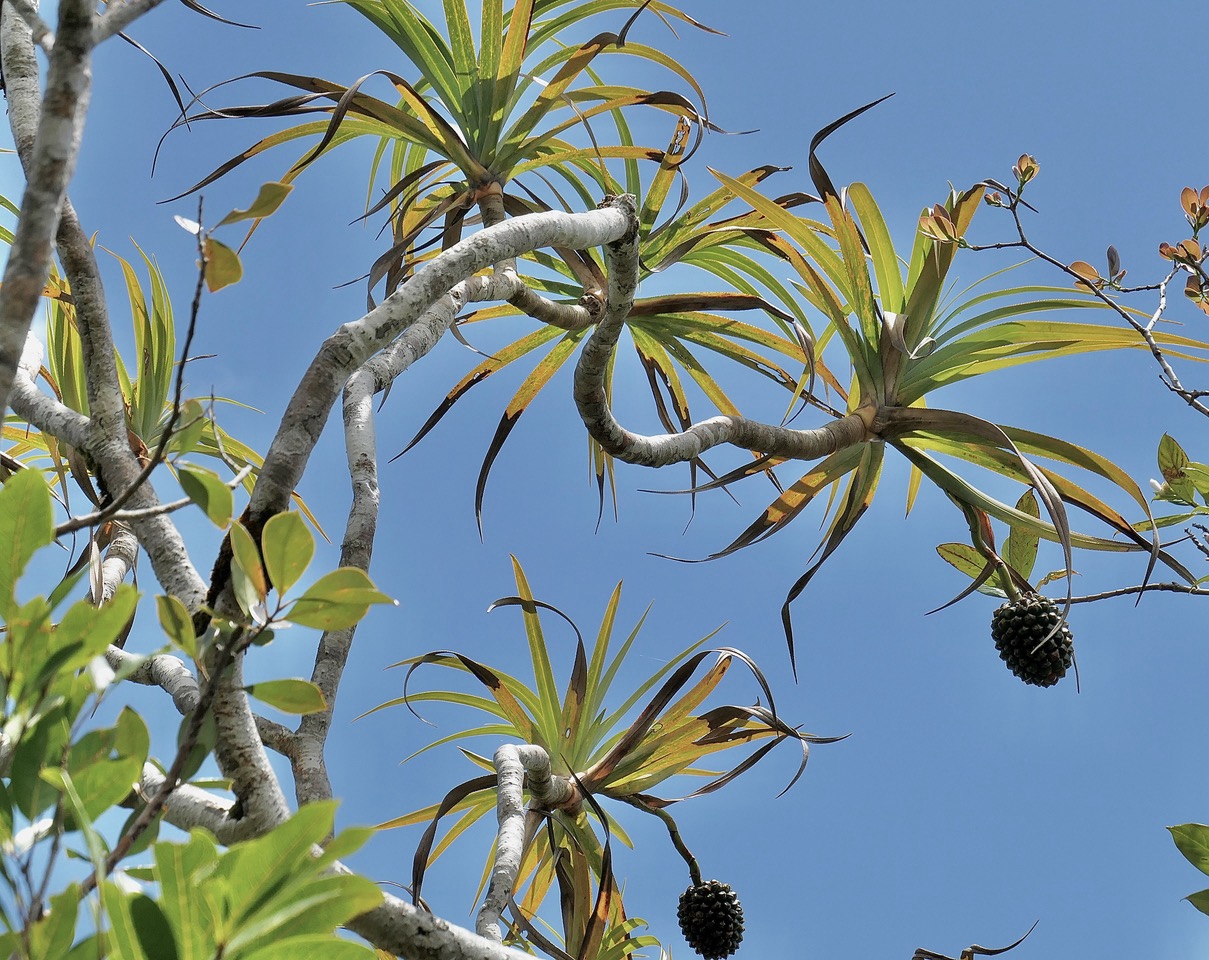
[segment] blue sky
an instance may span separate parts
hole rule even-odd
[[[705,496],[690,527],[686,501],[639,492],[683,487],[685,474],[619,467],[619,521],[600,525],[566,375],[526,415],[493,471],[480,543],[471,506],[479,462],[518,377],[507,373],[469,397],[416,450],[387,466],[475,357],[451,339],[398,381],[378,421],[383,509],[373,577],[402,606],[373,613],[358,633],[329,753],[344,822],[379,822],[434,800],[474,771],[451,749],[398,765],[428,739],[457,729],[455,716],[434,711],[436,734],[402,709],[351,718],[400,692],[402,676],[385,665],[423,651],[449,647],[515,671],[524,657],[516,611],[483,612],[493,599],[513,592],[508,553],[521,559],[536,593],[593,631],[614,583],[626,581],[620,623],[628,627],[654,601],[634,663],[635,677],[725,622],[718,642],[743,648],[773,677],[782,715],[816,734],[853,734],[841,744],[817,747],[804,778],[777,800],[795,759],[776,754],[725,791],[674,809],[705,874],[730,882],[743,898],[749,930],[740,956],[908,956],[918,946],[955,955],[969,942],[1001,947],[1041,921],[1014,957],[1127,956],[1180,959],[1209,947],[1209,920],[1180,900],[1204,879],[1175,851],[1164,826],[1209,818],[1204,736],[1209,658],[1197,599],[1161,596],[1077,606],[1071,616],[1083,687],[1026,688],[1001,666],[988,633],[993,600],[980,596],[924,617],[965,585],[932,548],[964,536],[964,521],[939,495],[927,491],[904,521],[905,469],[892,462],[876,505],[795,606],[801,682],[791,680],[777,610],[817,542],[820,511],[764,544],[713,564],[675,564],[650,553],[700,557],[722,546],[762,510],[770,494],[752,482],[732,501]],[[766,162],[796,168],[772,181],[771,192],[811,189],[804,162],[811,132],[854,107],[894,90],[896,96],[831,138],[821,153],[835,182],[866,181],[904,244],[923,206],[988,175],[1004,179],[1021,151],[1040,159],[1031,236],[1060,259],[1099,262],[1111,241],[1138,282],[1161,275],[1156,244],[1184,236],[1178,190],[1205,185],[1208,136],[1191,100],[1199,6],[1178,1],[1149,17],[1130,3],[729,3],[701,0],[689,12],[730,35],[670,34],[653,18],[641,20],[636,38],[660,45],[697,74],[720,126],[758,134],[708,137],[688,174],[697,196],[711,186],[706,164],[734,174]],[[383,249],[372,228],[348,225],[364,204],[367,154],[353,150],[324,157],[247,249],[245,282],[204,302],[197,352],[217,355],[191,369],[192,393],[230,396],[265,412],[224,411],[229,431],[262,450],[293,386],[323,336],[364,309],[358,277]],[[72,195],[86,229],[126,257],[133,238],[161,263],[183,316],[193,285],[192,239],[171,222],[196,210],[192,200],[157,206],[270,129],[248,123],[208,123],[168,137],[153,181],[150,156],[176,109],[150,63],[116,42],[98,54],[93,110]],[[1142,483],[1157,473],[1153,451],[1164,430],[1203,460],[1205,423],[1162,390],[1149,357],[1141,353],[1079,359],[992,376],[945,393],[947,406],[1071,439],[1111,457]],[[347,83],[379,67],[410,75],[398,52],[349,9],[276,0],[234,10],[263,29],[233,31],[166,4],[131,32],[196,89],[254,69],[293,70]],[[690,955],[675,929],[675,902],[687,875],[660,827],[630,816],[636,850],[617,853],[628,904],[678,956]],[[437,911],[466,924],[489,837],[463,839],[429,876],[425,893]],[[337,541],[347,502],[342,439],[332,423],[301,489]],[[357,864],[375,880],[406,882],[418,832],[392,831],[374,841]],[[210,219],[246,201],[294,157],[283,152],[206,191]],[[1078,593],[1139,582],[1141,560],[1077,555]],[[311,639],[298,629],[253,655],[265,676],[309,673]],[[218,536],[201,522],[185,521],[200,569],[210,565]],[[966,253],[955,271],[969,282],[1012,260]],[[980,212],[977,237],[1008,237],[1009,222]],[[731,702],[751,702],[758,691],[735,672],[726,689]],[[782,402],[753,385],[749,403],[775,417]],[[118,331],[127,332],[117,272],[109,281]],[[568,671],[572,641],[550,623],[558,657]],[[1201,337],[1203,316],[1179,305],[1173,312]],[[135,706],[159,710],[155,691],[135,691]],[[1028,266],[1017,282],[1057,280]],[[644,391],[636,365],[618,381]],[[1203,384],[1209,377],[1185,366],[1186,382]],[[632,427],[656,430],[644,409]],[[1038,568],[1061,565],[1053,549]]]

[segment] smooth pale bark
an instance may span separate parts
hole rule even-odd
[[[573,397],[587,430],[607,453],[625,462],[655,467],[693,460],[712,447],[725,443],[747,450],[793,459],[813,460],[870,438],[874,409],[858,411],[814,429],[796,430],[733,416],[718,416],[696,423],[680,433],[645,436],[627,430],[613,416],[606,394],[607,371],[637,289],[638,243],[636,231],[605,246],[609,277],[609,287],[606,311],[582,350],[575,372]]]
[[[78,155],[91,85],[90,59],[93,42],[93,0],[60,0],[58,35],[51,54],[44,97],[37,89],[37,65],[33,57],[33,37],[29,24],[20,16],[2,18],[5,33],[15,37],[17,45],[28,50],[15,65],[21,74],[33,76],[36,123],[32,137],[16,137],[27,176],[20,209],[20,214],[0,287],[0,415],[2,419],[28,333],[50,271],[53,242],[61,210]],[[28,116],[28,112],[12,118],[15,133],[19,120]],[[9,62],[4,62],[5,81],[9,82]],[[10,99],[22,90],[10,91]]]
[[[357,321],[344,324],[324,343],[293,394],[267,455],[248,512],[254,526],[287,507],[330,411],[345,383],[355,370],[420,318],[427,309],[464,279],[493,264],[545,246],[565,246],[582,249],[598,246],[625,234],[634,224],[633,209],[614,203],[598,210],[575,214],[554,212],[528,215],[486,228],[443,252],[374,309]]]
[[[36,389],[34,371],[25,376],[17,369],[11,400],[15,411],[34,426],[89,454],[108,489],[117,492],[132,486],[140,474],[140,466],[129,445],[104,292],[91,244],[61,190],[56,196],[55,217],[48,221],[45,208],[55,197],[44,197],[31,222],[52,230],[71,286],[83,347],[91,417],[83,417]],[[77,0],[62,4],[60,34],[48,79],[45,111],[30,28],[20,17],[0,17],[0,54],[8,97],[10,127],[30,183],[25,195],[29,202],[41,195],[32,187],[47,147],[47,129],[64,138],[68,126],[62,115],[70,103],[75,103],[72,149],[77,149],[84,104],[78,101],[79,90],[87,90],[88,60],[76,54],[87,13],[88,44],[92,43],[92,6]],[[150,484],[141,485],[128,502],[131,510],[152,512],[131,522],[131,528],[148,554],[159,584],[194,610],[205,600],[205,585],[190,560],[182,538],[169,518],[154,510],[160,505]],[[7,394],[5,344],[11,325],[4,319],[17,301],[5,306],[8,273],[0,293],[0,408]],[[43,272],[34,292],[26,330],[46,280]],[[82,76],[73,79],[59,76],[73,70]],[[23,203],[18,236],[27,217]],[[65,178],[69,170],[61,165],[55,169]],[[44,268],[49,269],[49,245]],[[56,82],[62,89],[53,97]]]
[[[578,790],[569,778],[552,775],[549,756],[544,748],[536,745],[503,744],[496,750],[493,759],[497,777],[497,836],[495,858],[486,893],[476,921],[476,930],[479,935],[498,942],[503,940],[501,917],[513,894],[519,870],[530,835],[528,827],[532,819],[530,815],[572,804],[580,800]],[[532,799],[527,810],[523,797],[526,779]]]

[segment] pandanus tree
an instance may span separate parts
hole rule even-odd
[[[323,753],[357,621],[386,598],[367,577],[379,517],[375,400],[443,338],[510,319],[533,327],[476,362],[419,429],[417,441],[473,388],[510,364],[532,364],[505,407],[481,468],[475,510],[481,510],[488,471],[522,415],[573,360],[572,402],[589,435],[601,509],[620,462],[655,467],[687,463],[690,496],[758,476],[773,486],[773,502],[716,557],[764,540],[825,498],[827,530],[781,612],[793,657],[790,605],[870,508],[889,448],[909,462],[908,505],[926,479],[956,503],[974,542],[948,553],[981,586],[1026,593],[1039,537],[1060,543],[1068,573],[1074,549],[1134,551],[1194,579],[1160,544],[1145,496],[1122,469],[1080,445],[933,403],[937,389],[1023,363],[1144,346],[1203,361],[1205,342],[1084,319],[1112,302],[1086,296],[1095,278],[1075,270],[1084,287],[1002,286],[997,274],[954,294],[951,272],[988,187],[978,184],[925,208],[902,258],[867,186],[837,187],[817,155],[824,140],[872,104],[823,127],[803,153],[814,192],[765,193],[779,167],[710,173],[717,185],[693,201],[685,171],[703,133],[714,128],[693,75],[636,34],[655,19],[702,27],[675,7],[650,0],[482,0],[477,35],[465,0],[445,0],[439,24],[403,0],[353,0],[346,4],[394,43],[401,62],[347,84],[266,69],[245,76],[293,91],[270,104],[194,108],[187,120],[309,117],[230,158],[191,189],[207,187],[255,156],[300,143],[304,152],[249,205],[208,226],[182,216],[177,222],[196,237],[201,268],[185,337],[178,336],[166,287],[148,256],[149,294],[123,260],[137,355],[125,363],[112,342],[95,249],[62,196],[67,174],[42,154],[56,131],[69,157],[78,141],[88,72],[77,56],[154,4],[120,4],[98,18],[86,3],[62,0],[57,36],[26,2],[5,5],[3,63],[15,135],[32,189],[20,213],[0,304],[4,392],[16,416],[4,426],[0,611],[6,621],[0,827],[29,845],[79,832],[91,872],[44,909],[44,890],[6,920],[0,950],[18,955],[207,956],[261,960],[290,955],[368,956],[332,932],[343,923],[380,951],[405,957],[519,957],[508,943],[578,960],[615,960],[647,945],[613,872],[611,838],[628,839],[620,806],[659,817],[692,877],[680,911],[688,940],[707,957],[731,953],[741,915],[726,885],[706,882],[671,814],[673,784],[706,778],[688,797],[725,787],[781,742],[820,742],[779,715],[766,676],[740,650],[694,645],[606,706],[638,630],[611,648],[616,592],[591,647],[577,634],[570,679],[560,691],[551,666],[537,600],[516,565],[517,594],[498,603],[522,609],[534,684],[462,652],[443,650],[406,657],[407,675],[439,666],[468,675],[486,691],[410,691],[384,707],[444,701],[485,715],[432,747],[484,737],[502,742],[490,757],[464,748],[482,774],[383,826],[429,823],[413,867],[413,903],[378,892],[339,863],[368,833],[332,833],[331,786]],[[263,459],[218,427],[214,405],[184,396],[200,296],[239,279],[239,254],[215,234],[273,215],[300,176],[336,147],[363,137],[376,144],[363,216],[384,218],[391,239],[368,270],[369,308],[325,339],[294,391]],[[341,402],[352,494],[338,569],[297,590],[314,551],[310,529],[290,505],[335,403]],[[476,933],[456,928],[424,910],[420,881],[447,846],[494,809],[499,822]],[[89,731],[88,707],[120,678],[163,688],[186,719],[169,762],[151,764],[149,731],[133,713]],[[287,621],[319,631],[313,676],[245,683],[243,668]],[[614,417],[619,346],[633,347],[664,434],[647,436]],[[18,579],[38,550],[87,528],[88,546],[50,596],[22,600]],[[140,610],[127,579],[141,550],[164,592],[155,605],[164,643],[123,649]],[[785,406],[783,422],[747,420],[715,371],[726,364],[757,375]],[[209,578],[200,575],[171,516],[193,503],[225,534]],[[759,692],[754,705],[706,704],[734,663],[751,667]],[[125,857],[153,843],[155,897],[113,879]],[[632,61],[656,66],[688,92],[650,91],[609,79]],[[952,464],[976,467],[1029,489],[1010,506]],[[52,53],[46,103],[74,105],[67,133],[40,100],[35,43]],[[1015,207],[1037,167],[1026,154],[993,201]],[[162,504],[151,484],[163,465],[179,478],[185,500]],[[300,812],[293,816],[266,748],[288,760]],[[659,275],[686,278],[680,292],[638,297],[638,285]],[[49,301],[48,352],[27,331],[39,298]],[[119,803],[136,808],[111,842],[96,821]],[[703,458],[721,444],[739,448],[740,465],[718,471]],[[76,901],[93,891],[102,922],[76,928]],[[254,714],[253,699],[302,717],[295,729]],[[159,820],[197,831],[184,843],[154,837]],[[211,749],[222,780],[188,784]],[[96,509],[73,511],[67,480],[72,477]],[[543,906],[557,899],[557,935],[542,933]],[[1098,524],[1091,533],[1071,528],[1071,505]],[[638,145],[653,110],[661,147]],[[1002,557],[994,547],[992,520],[1011,528]],[[1093,482],[1121,494],[1122,509],[1090,491]],[[231,479],[190,461],[223,461]],[[66,606],[87,572],[88,597]],[[1199,246],[1171,254],[1201,264]],[[62,269],[49,263],[53,228]],[[439,822],[458,817],[439,842]]]

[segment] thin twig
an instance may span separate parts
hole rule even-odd
[[[1168,592],[1179,593],[1194,596],[1209,595],[1209,589],[1178,582],[1168,582],[1164,583],[1152,583],[1120,588],[1100,593],[1073,597],[1069,600],[1072,604],[1092,602],[1115,597],[1139,595],[1143,593],[1156,592]]]
[[[1161,370],[1160,380],[1171,391],[1202,415],[1209,416],[1209,405],[1201,403],[1201,397],[1209,396],[1208,391],[1194,391],[1184,387],[1154,336],[1153,327],[1161,317],[1166,304],[1166,286],[1182,269],[1177,265],[1167,277],[1157,285],[1160,295],[1159,307],[1146,324],[1141,323],[1120,304],[1065,263],[1042,250],[1029,240],[1020,217],[1019,207],[1023,202],[1017,192],[1004,188],[1008,201],[997,205],[1004,207],[1011,213],[1019,240],[985,244],[964,244],[966,248],[974,251],[1018,248],[1026,250],[1039,259],[1057,268],[1072,278],[1080,290],[1094,296],[1116,313],[1141,336]],[[1130,288],[1117,291],[1123,293],[1145,288]],[[1190,265],[1199,273],[1199,265]]]
[[[55,528],[56,537],[87,527],[96,526],[109,520],[120,521],[133,521],[175,512],[196,503],[191,498],[185,497],[177,500],[147,508],[126,511],[122,510],[106,514],[109,508],[66,521]],[[252,471],[252,465],[246,465],[224,485],[235,491]]]

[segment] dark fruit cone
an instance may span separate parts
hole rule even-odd
[[[735,893],[729,885],[716,880],[710,880],[688,888],[679,898],[678,919],[683,934],[690,947],[706,960],[721,960],[736,952],[742,940],[744,928],[743,910]]]
[[[1049,599],[1036,594],[1027,594],[1002,605],[994,612],[991,633],[1001,657],[1015,676],[1027,683],[1045,687],[1051,686],[1063,677],[1073,662],[1073,637],[1068,625],[1063,621],[1060,607]]]

